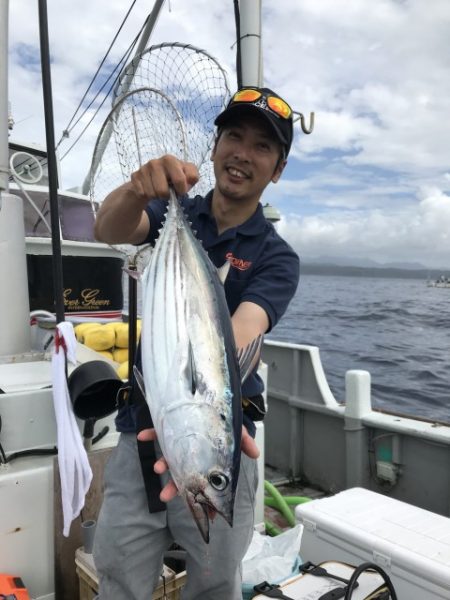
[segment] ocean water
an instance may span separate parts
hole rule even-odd
[[[450,423],[450,289],[427,287],[425,280],[311,275],[303,275],[296,294],[283,318],[267,337],[271,339],[318,346],[325,373],[332,392],[338,402],[344,401],[345,387],[344,382],[345,372],[350,369],[362,369],[371,372],[373,407],[380,408]]]

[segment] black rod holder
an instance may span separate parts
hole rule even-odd
[[[131,384],[135,359],[137,340],[137,282],[136,278],[129,274],[128,279],[128,309],[129,313],[128,322],[128,346],[129,350],[128,365],[128,382]],[[136,271],[137,269],[135,262],[129,264],[129,271]]]

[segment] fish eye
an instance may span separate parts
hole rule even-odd
[[[229,478],[224,474],[220,472],[211,472],[208,477],[209,482],[217,491],[221,491],[225,490],[229,483]]]

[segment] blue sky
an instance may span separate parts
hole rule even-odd
[[[284,0],[280,2],[263,1],[264,82],[284,96],[295,109],[307,115],[315,110],[316,123],[313,135],[305,136],[298,127],[289,162],[280,182],[268,189],[264,199],[277,207],[283,215],[279,230],[303,256],[365,257],[381,262],[406,261],[450,269],[450,134],[449,104],[450,92],[450,6],[447,0],[376,0],[350,0],[344,3],[327,0]],[[60,137],[125,14],[123,0],[86,1],[48,0],[56,136]],[[45,143],[38,63],[37,3],[26,0],[10,1],[10,100],[16,125],[13,132],[14,139]],[[235,87],[234,20],[232,0],[167,1],[159,20],[151,43],[179,41],[191,43],[212,53],[227,71],[231,87]],[[88,169],[97,134],[107,107],[88,133],[62,163],[63,186],[72,187],[82,182]],[[138,0],[128,25],[121,34],[114,61],[120,57],[140,27],[152,2]],[[71,139],[60,146],[63,153],[75,139],[79,130],[74,130]]]

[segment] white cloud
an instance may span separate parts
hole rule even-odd
[[[419,261],[428,266],[444,266],[450,255],[450,235],[448,227],[450,220],[450,196],[437,189],[421,190],[421,196],[417,204],[412,203],[400,210],[386,212],[381,210],[336,212],[330,211],[324,214],[303,217],[293,214],[284,217],[278,226],[279,231],[301,255],[316,256],[322,255],[367,257],[380,262],[388,262],[394,259],[409,262]]]
[[[280,79],[280,69],[283,73],[282,88],[297,110],[307,113],[316,111],[316,127],[313,136],[297,138],[296,151],[299,157],[316,153],[328,148],[352,151],[351,164],[379,166],[413,172],[418,168],[444,168],[450,162],[450,147],[447,142],[450,132],[447,101],[450,93],[448,28],[450,19],[448,5],[441,1],[426,5],[419,0],[402,3],[391,1],[378,1],[376,7],[364,0],[342,3],[318,0],[314,2],[291,3],[284,13],[272,7],[267,35],[270,41],[270,50],[266,75]],[[278,32],[287,30],[287,18],[290,23],[290,35],[279,36]],[[282,60],[278,62],[269,57],[282,55]]]
[[[294,156],[295,155],[302,159],[303,152],[307,155],[316,153],[330,148],[342,151],[357,151],[365,141],[376,135],[376,128],[370,118],[362,117],[356,117],[348,112],[336,112],[323,111],[315,113],[315,126],[312,134],[306,138],[299,139]],[[301,128],[297,125],[299,132]]]

